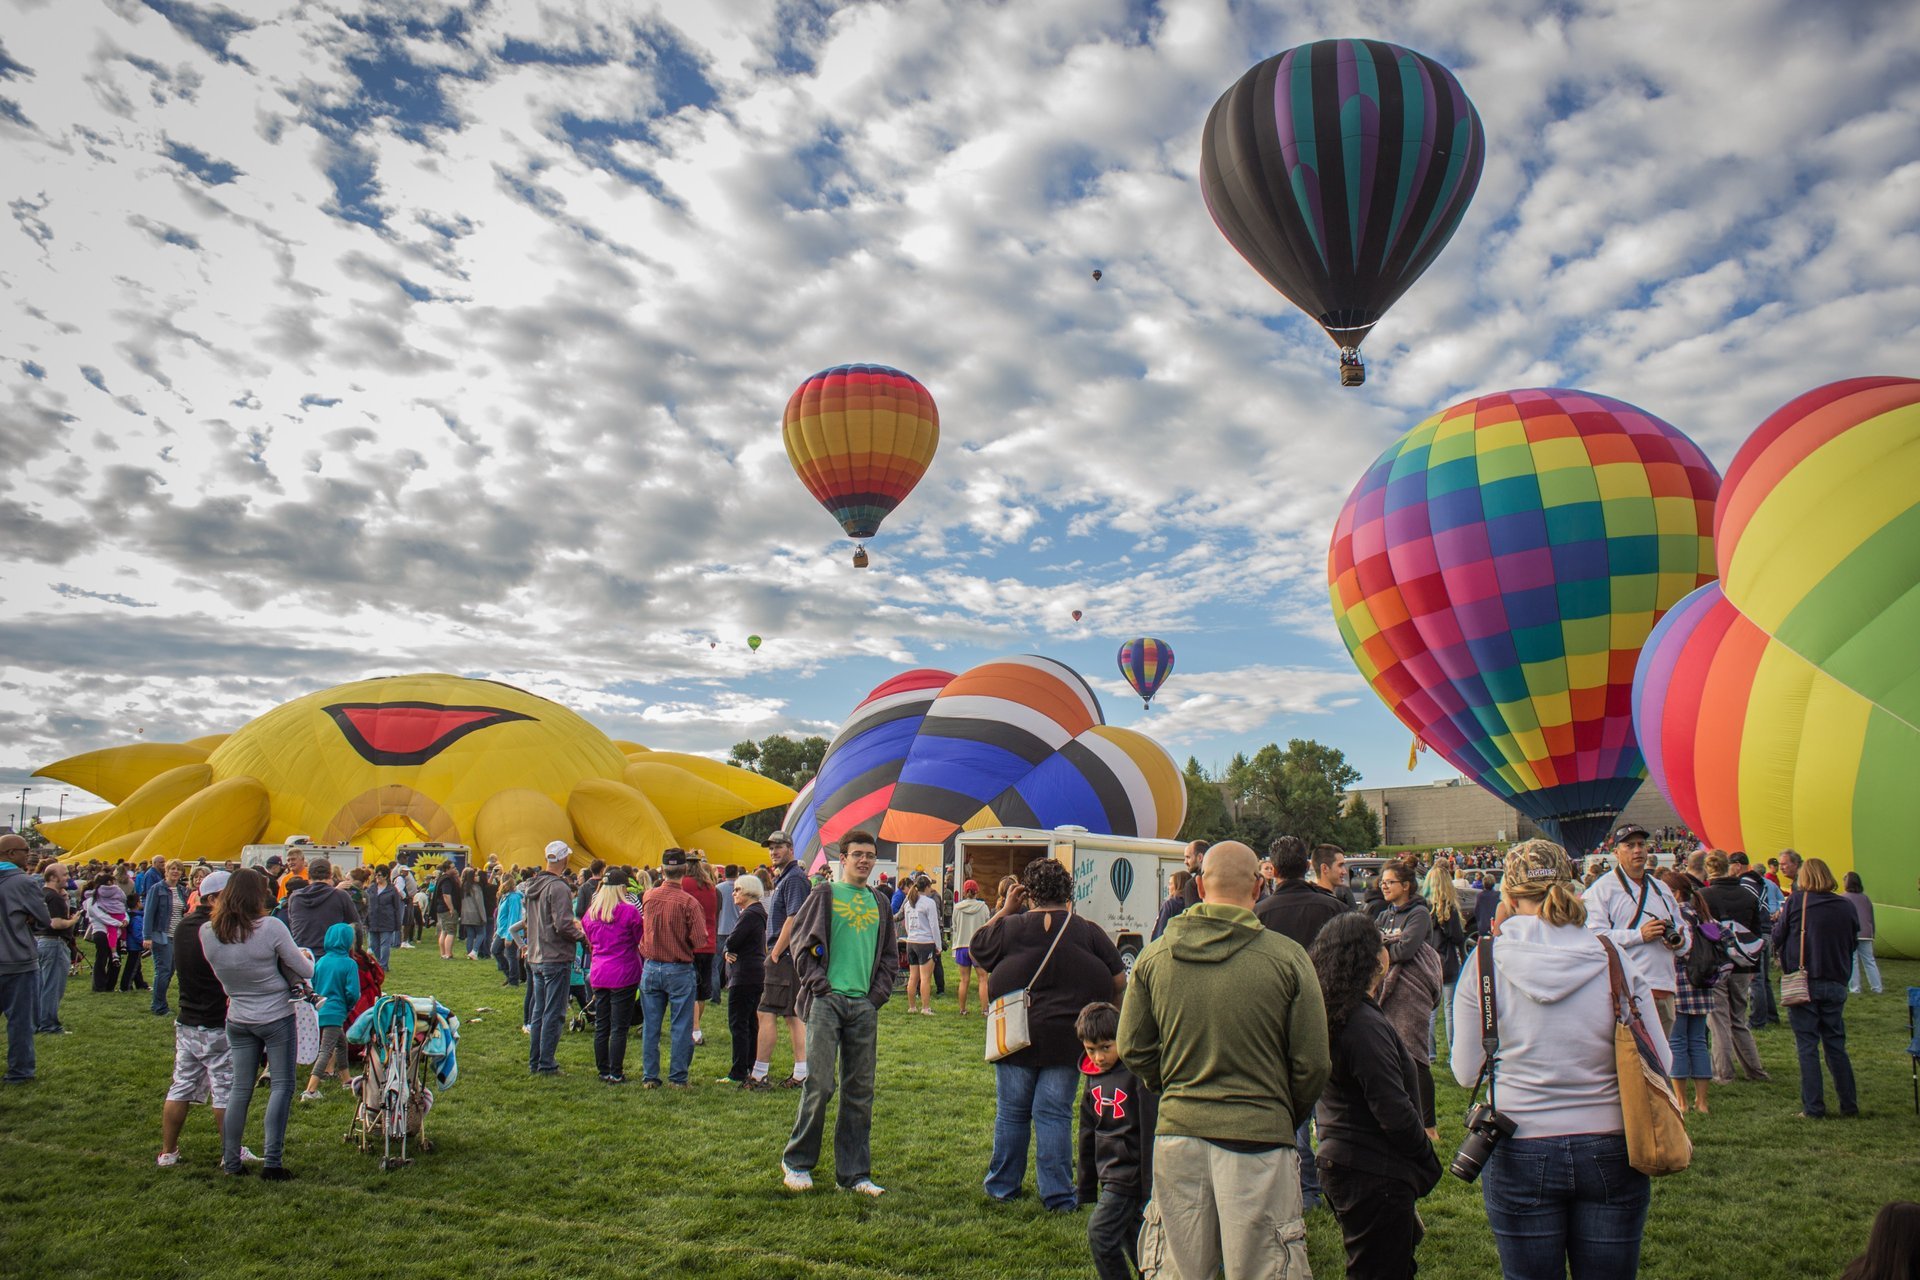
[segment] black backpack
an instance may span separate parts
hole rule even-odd
[[[1728,944],[1728,926],[1709,918],[1703,918],[1695,924],[1693,931],[1693,943],[1686,957],[1687,978],[1693,989],[1708,990],[1721,986],[1734,960]]]

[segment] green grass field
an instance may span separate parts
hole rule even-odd
[[[217,1174],[218,1141],[203,1109],[190,1118],[177,1168],[157,1170],[159,1110],[171,1067],[171,1022],[148,1014],[146,993],[93,996],[79,980],[62,1011],[73,1036],[40,1040],[39,1083],[0,1093],[0,1276],[117,1280],[220,1275],[383,1277],[402,1270],[461,1277],[682,1276],[758,1280],[781,1277],[1088,1277],[1084,1219],[989,1203],[979,1188],[991,1141],[993,1077],[981,1060],[979,1017],[907,1018],[898,999],[883,1014],[874,1175],[890,1192],[878,1203],[829,1189],[794,1198],[780,1187],[776,1165],[797,1098],[784,1090],[750,1096],[705,1083],[690,1094],[607,1088],[594,1077],[588,1036],[565,1037],[560,1079],[529,1078],[516,991],[502,990],[492,964],[441,961],[425,948],[397,953],[392,990],[439,996],[463,1017],[462,1080],[435,1108],[428,1127],[439,1149],[393,1174],[342,1142],[352,1105],[342,1092],[295,1108],[286,1158],[299,1180],[279,1185]],[[1695,1121],[1697,1158],[1690,1172],[1656,1182],[1641,1274],[1663,1280],[1832,1277],[1862,1245],[1872,1216],[1886,1199],[1920,1193],[1920,1125],[1913,1113],[1902,989],[1920,981],[1920,963],[1888,963],[1886,996],[1851,1000],[1847,1020],[1865,1115],[1860,1121],[1798,1121],[1792,1035],[1780,1028],[1759,1036],[1774,1082],[1714,1089],[1712,1116]],[[1422,1206],[1429,1233],[1419,1253],[1423,1274],[1465,1278],[1499,1273],[1476,1190],[1448,1178]],[[1310,1217],[1312,1264],[1321,1277],[1344,1274],[1336,1224],[1324,1210]],[[708,1011],[709,1046],[696,1053],[695,1081],[712,1081],[726,1069],[724,1009]],[[1441,1130],[1451,1152],[1467,1095],[1443,1085]]]

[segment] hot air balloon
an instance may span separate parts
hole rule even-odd
[[[1078,609],[1074,609],[1071,613],[1072,620],[1077,623],[1081,621],[1083,616],[1082,610]]]
[[[1911,806],[1920,760],[1920,654],[1913,635],[1920,590],[1920,380],[1880,377],[1837,382],[1800,396],[1767,419],[1734,457],[1716,507],[1715,536],[1720,579],[1679,603],[1656,628],[1640,659],[1632,691],[1634,722],[1654,781],[1691,828],[1717,847],[1767,857],[1789,847],[1825,859],[1836,875],[1857,869],[1876,911],[1876,945],[1884,954],[1920,956],[1920,894],[1915,893]]]
[[[1685,595],[1713,577],[1712,506],[1720,478],[1699,448],[1667,423],[1623,402],[1575,390],[1520,390],[1466,400],[1420,423],[1387,449],[1361,479],[1337,519],[1328,565],[1333,611],[1344,641],[1368,684],[1419,739],[1466,775],[1531,818],[1575,854],[1593,849],[1645,775],[1628,705],[1635,661],[1654,624]]]
[[[1103,278],[1102,270],[1096,269],[1092,271],[1092,280],[1097,283]]]
[[[1342,383],[1354,387],[1365,381],[1358,347],[1373,326],[1434,260],[1454,232],[1476,189],[1487,149],[1480,117],[1448,69],[1426,56],[1384,41],[1338,39],[1303,45],[1258,63],[1216,102],[1204,127],[1201,169],[1203,195],[1217,226],[1238,251],[1270,284],[1317,322],[1341,349]]]
[[[914,488],[929,466],[939,441],[938,412],[927,389],[906,373],[883,365],[838,365],[810,376],[793,393],[783,415],[783,437],[791,465],[808,490],[840,523],[850,537],[860,541],[874,536],[882,522]],[[866,567],[865,547],[856,549],[854,567]]]
[[[749,649],[757,652],[763,643],[761,635],[755,634],[748,637],[747,642]]]
[[[1106,834],[1172,838],[1184,820],[1186,799],[1178,768],[1163,747],[1141,733],[1106,725],[1097,698],[1082,677],[1062,663],[1035,655],[996,659],[957,675],[926,668],[904,672],[879,686],[860,703],[830,745],[814,780],[788,810],[785,826],[804,862],[857,826],[877,832],[883,858],[902,844],[948,843],[961,831],[999,825],[1051,828],[1069,824]]]
[[[1121,672],[1129,684],[1143,699],[1143,707],[1150,707],[1152,698],[1172,672],[1174,665],[1174,653],[1166,642],[1155,638],[1141,637],[1127,642],[1119,649],[1118,664]]]

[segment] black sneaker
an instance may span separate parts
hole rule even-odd
[[[806,1081],[790,1075],[789,1077],[782,1081],[779,1087],[785,1089],[803,1089]]]
[[[763,1077],[755,1077],[739,1083],[737,1088],[742,1091],[760,1092],[765,1091],[771,1091],[774,1087],[772,1083]]]
[[[260,1175],[263,1181],[281,1182],[294,1180],[295,1176],[291,1170],[281,1166],[263,1167]]]

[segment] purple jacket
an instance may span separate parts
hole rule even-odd
[[[615,989],[636,986],[641,979],[642,961],[639,949],[643,928],[642,912],[629,901],[622,900],[615,907],[612,917],[604,921],[596,919],[590,914],[581,920],[591,955],[589,981],[595,989]]]

